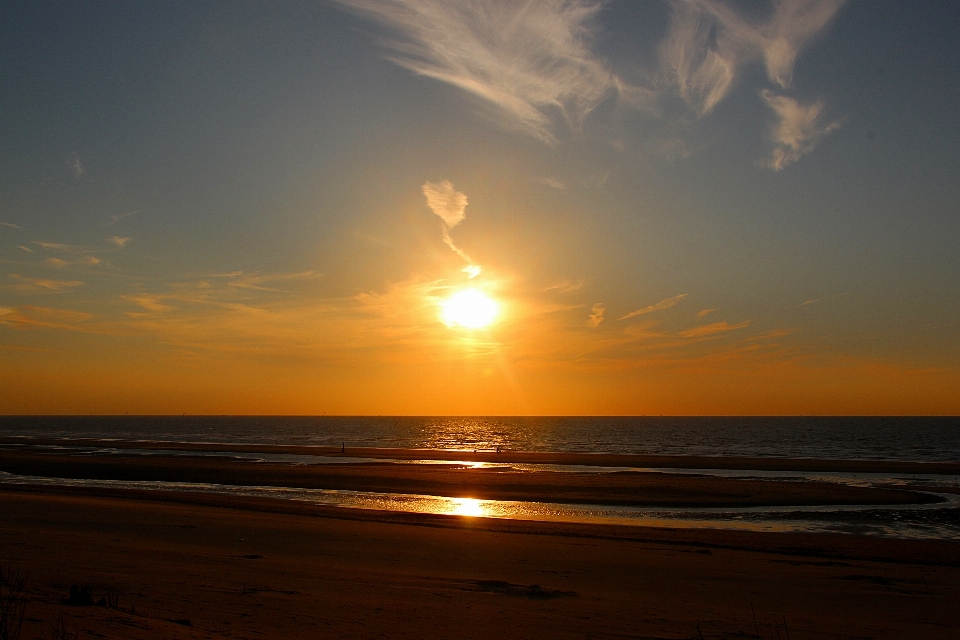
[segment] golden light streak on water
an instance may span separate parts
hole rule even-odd
[[[451,510],[445,512],[449,515],[454,515],[480,517],[488,515],[484,507],[484,502],[480,500],[471,498],[454,498],[450,500]]]

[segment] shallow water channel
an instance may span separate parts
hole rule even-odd
[[[943,502],[921,505],[710,508],[658,508],[518,501],[487,500],[426,495],[260,486],[243,486],[178,482],[69,479],[14,475],[0,471],[0,483],[11,485],[67,486],[191,492],[286,499],[350,509],[369,509],[399,512],[456,515],[468,517],[682,528],[705,528],[761,531],[832,532],[900,538],[960,540],[960,494],[938,492],[938,487],[960,487],[960,478],[953,476],[887,476],[879,474],[866,474],[705,471],[697,469],[688,473],[742,477],[792,479],[799,482],[814,480],[873,486],[924,486],[923,490],[938,495]],[[552,465],[514,465],[509,466],[521,470],[559,470],[607,472],[618,469],[592,469],[576,466],[554,469]],[[685,472],[671,468],[670,473]],[[274,457],[259,455],[260,460]]]

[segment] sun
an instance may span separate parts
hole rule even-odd
[[[455,293],[441,304],[441,320],[449,327],[459,326],[470,329],[476,329],[488,326],[495,320],[499,312],[499,305],[484,293],[475,289],[464,289]]]

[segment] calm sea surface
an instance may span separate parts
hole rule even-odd
[[[515,450],[604,453],[631,453],[685,455],[784,457],[929,461],[960,461],[960,417],[476,417],[222,417],[152,416],[14,417],[0,417],[0,436],[80,437],[197,442],[281,444],[456,449],[491,449],[498,446]]]

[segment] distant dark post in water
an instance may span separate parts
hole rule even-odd
[[[346,442],[342,443],[341,452],[341,453],[345,453],[345,443]]]

